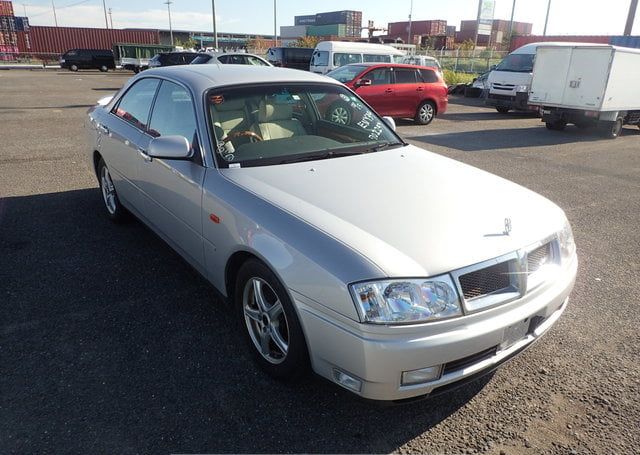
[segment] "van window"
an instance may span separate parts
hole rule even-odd
[[[371,62],[390,63],[391,61],[391,56],[389,55],[367,54],[363,54],[363,61],[366,62]]]
[[[316,66],[328,66],[329,64],[329,52],[327,51],[315,51],[312,57],[311,65]]]
[[[516,72],[520,72],[529,73],[533,71],[533,65],[535,54],[511,54],[506,57],[497,65],[496,70],[499,71]]]
[[[422,82],[429,83],[434,83],[439,81],[438,77],[433,70],[423,69],[419,69],[419,73],[421,76]]]
[[[362,55],[354,53],[334,53],[333,60],[334,66],[342,66],[353,63],[361,63],[362,59]]]

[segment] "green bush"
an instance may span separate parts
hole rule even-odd
[[[478,75],[472,74],[459,72],[455,72],[451,70],[445,69],[443,72],[443,76],[445,81],[448,86],[450,86],[462,83],[470,83]]]

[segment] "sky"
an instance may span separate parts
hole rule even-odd
[[[552,0],[547,34],[565,35],[569,34],[590,35],[610,34],[622,35],[626,21],[630,0]],[[316,2],[297,0],[277,0],[277,25],[293,25],[295,15],[311,14],[319,12],[349,9],[363,11],[363,25],[373,19],[377,27],[385,27],[388,22],[407,20],[412,0],[370,0],[366,1],[338,0],[325,0]],[[273,0],[216,0],[216,15],[218,32],[227,32],[273,34]],[[105,0],[106,6],[112,9],[113,24],[115,28],[168,28],[168,18],[166,0]],[[444,19],[459,28],[460,20],[476,18],[478,0],[415,0],[413,4],[413,20]],[[59,26],[104,27],[105,23],[102,0],[54,0]],[[171,9],[173,29],[202,30],[212,30],[211,0],[172,0]],[[51,0],[14,0],[15,15],[23,15],[25,10],[32,25],[54,25]],[[548,0],[516,0],[515,20],[534,23],[533,34],[542,34]],[[495,19],[509,19],[513,0],[496,0]],[[640,35],[640,11],[638,11],[633,30],[635,35]]]

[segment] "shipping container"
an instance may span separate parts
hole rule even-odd
[[[13,2],[4,0],[0,0],[0,16],[14,16],[14,12],[12,3]]]
[[[511,42],[510,50],[514,50],[528,44],[538,42],[571,42],[584,43],[605,44],[609,44],[611,37],[603,35],[583,36],[585,35],[564,35],[550,36],[530,35],[528,36],[514,36]]]
[[[306,35],[307,31],[307,26],[303,25],[296,26],[280,26],[280,38],[298,38]]]
[[[307,36],[323,36],[328,35],[342,37],[346,36],[346,24],[331,24],[329,25],[319,25],[309,26],[307,29]]]
[[[295,16],[294,18],[294,22],[295,26],[311,25],[315,25],[316,21],[316,16],[315,14],[313,15],[309,15]]]
[[[17,45],[17,36],[16,32],[2,31],[0,31],[0,45]]]
[[[16,32],[17,38],[17,45],[19,52],[23,53],[27,53],[31,52],[31,42],[30,37],[28,32],[20,31]]]
[[[327,12],[316,14],[315,19],[315,25],[322,25],[345,24],[361,24],[362,16],[362,12],[358,11],[346,10],[341,11]]]
[[[2,15],[4,16],[0,16],[0,30],[9,31],[15,31],[16,29],[16,23],[15,18],[16,17],[12,16]]]
[[[640,48],[640,36],[611,36],[610,39],[609,44],[622,47],[633,48]]]
[[[30,26],[30,39],[33,53],[63,53],[70,49],[111,49],[114,43],[123,42],[142,44],[159,44],[159,32],[155,30],[127,30],[88,28],[36,26]]]
[[[29,21],[27,17],[20,17],[16,16],[15,19],[16,31],[29,31]]]

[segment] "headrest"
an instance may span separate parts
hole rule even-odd
[[[259,106],[259,123],[263,123],[276,121],[281,120],[292,120],[293,109],[290,104],[273,104],[269,102],[262,100]]]
[[[219,104],[215,104],[215,107],[218,112],[234,111],[243,110],[245,109],[244,99],[233,99],[229,100],[225,100]]]

